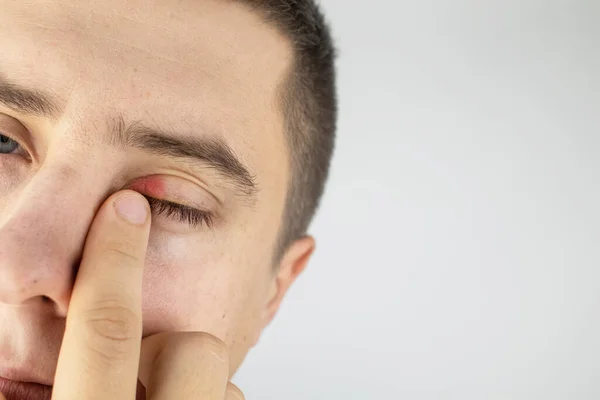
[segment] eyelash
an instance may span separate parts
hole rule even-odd
[[[205,225],[209,228],[212,228],[214,223],[214,219],[212,214],[208,212],[168,201],[156,199],[148,196],[144,196],[148,201],[152,212],[175,220],[179,222],[186,223],[194,228]]]

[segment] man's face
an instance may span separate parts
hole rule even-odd
[[[236,3],[215,0],[171,1],[129,1],[111,0],[76,2],[64,0],[24,1],[2,1],[0,47],[0,132],[4,136],[0,145],[0,334],[0,370],[22,371],[28,380],[51,384],[65,323],[70,294],[88,229],[101,202],[119,189],[132,188],[149,197],[179,205],[151,200],[153,217],[145,271],[143,297],[144,336],[163,331],[205,331],[222,339],[231,349],[233,373],[274,311],[271,302],[278,303],[281,283],[273,272],[272,257],[278,236],[288,182],[288,157],[278,93],[292,56],[287,42],[260,18]]]

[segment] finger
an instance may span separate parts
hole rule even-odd
[[[228,352],[225,344],[213,336],[205,333],[193,332],[179,332],[175,333],[161,333],[145,338],[142,343],[139,378],[146,388],[147,400],[195,399],[212,400],[223,400],[225,396],[229,374]]]
[[[230,381],[227,386],[226,396],[225,399],[228,400],[245,400],[245,397],[239,388],[232,383]]]
[[[65,333],[59,357],[52,400],[94,399],[130,400],[135,397],[142,328],[141,304],[142,274],[149,233],[149,207],[147,201],[136,192],[124,191],[111,196],[98,212],[87,237],[82,260],[74,287],[68,312]]]
[[[4,394],[0,393],[0,400],[6,400],[6,398],[2,395]]]

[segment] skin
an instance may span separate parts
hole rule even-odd
[[[136,396],[137,376],[148,390],[137,397],[158,400],[175,398],[188,399],[225,400],[244,399],[239,389],[227,381],[229,370],[227,347],[222,341],[206,333],[163,333],[152,335],[140,342],[142,331],[142,286],[144,266],[150,230],[150,208],[145,199],[136,192],[122,191],[113,196],[103,205],[93,223],[88,236],[80,268],[74,287],[52,395],[52,400],[99,399],[131,400]],[[6,400],[1,393],[0,400]]]
[[[210,382],[230,379],[277,311],[289,286],[303,270],[314,248],[313,238],[305,237],[293,243],[276,266],[272,258],[281,225],[286,193],[289,183],[288,152],[277,95],[292,61],[289,43],[278,32],[240,4],[214,0],[93,1],[79,2],[52,0],[30,1],[3,1],[0,24],[7,28],[0,37],[0,74],[13,83],[52,94],[59,107],[59,118],[22,114],[0,103],[0,132],[22,145],[17,154],[0,154],[0,294],[0,374],[9,369],[25,376],[24,380],[53,385],[67,319],[71,316],[75,294],[89,246],[99,246],[90,228],[109,195],[130,188],[144,194],[202,209],[214,215],[214,225],[194,227],[152,211],[139,291],[142,338],[165,332],[178,339],[160,340],[153,345],[192,361],[202,359],[214,343],[220,343],[227,360],[225,378],[206,377]],[[107,143],[111,121],[121,114],[126,127],[135,121],[202,138],[218,138],[228,145],[253,176],[257,189],[251,197],[241,192],[234,182],[201,162],[187,162],[130,148],[116,148]],[[191,343],[200,343],[200,354],[190,358],[180,351]],[[102,261],[106,254],[96,251],[89,264],[115,268]],[[138,295],[135,288],[115,283],[130,300]],[[64,346],[77,346],[78,330],[65,337]],[[152,355],[145,358],[143,350],[140,371],[152,369]],[[76,370],[81,365],[67,357],[63,369]],[[110,282],[121,282],[117,272]],[[137,370],[137,365],[128,364],[128,371]],[[95,285],[89,275],[86,285]]]

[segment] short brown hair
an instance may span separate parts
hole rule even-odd
[[[336,53],[329,27],[319,6],[312,0],[234,0],[245,4],[264,18],[266,22],[274,25],[291,42],[293,54],[293,63],[281,91],[281,101],[285,122],[285,127],[291,161],[291,181],[288,190],[280,235],[275,257],[278,261],[288,246],[295,240],[304,236],[320,202],[328,175],[334,146],[337,118],[337,104],[335,66]]]

